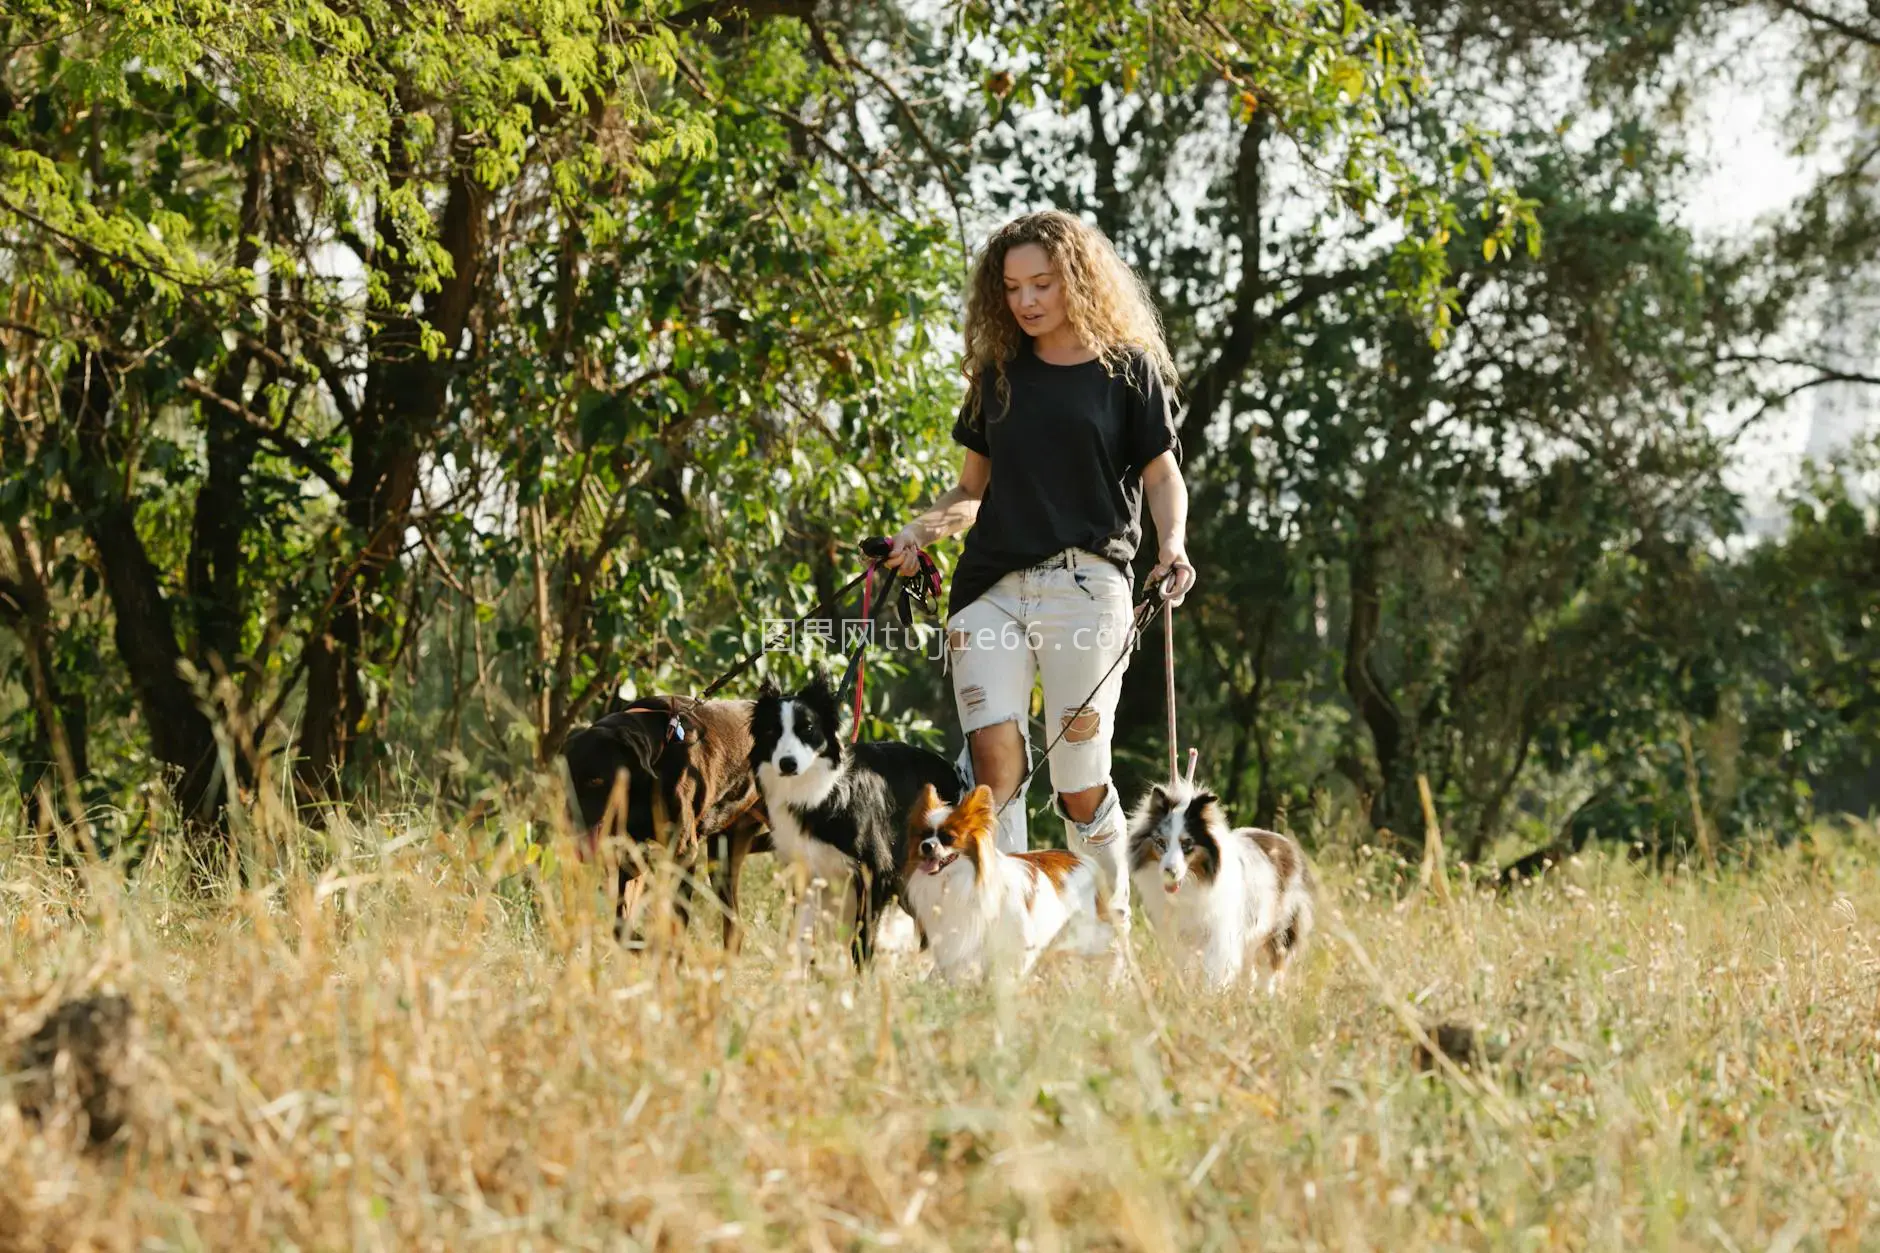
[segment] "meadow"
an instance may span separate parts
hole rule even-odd
[[[751,928],[743,954],[728,962],[702,920],[675,956],[620,949],[594,867],[557,855],[515,817],[491,833],[444,832],[416,812],[270,843],[241,887],[201,892],[163,848],[128,879],[112,867],[54,869],[14,839],[0,862],[0,1027],[14,1044],[59,1000],[93,992],[126,993],[137,1009],[132,1121],[106,1146],[86,1148],[66,1113],[30,1121],[0,1096],[0,1249],[462,1248],[729,1249],[1854,1248],[1866,1245],[1879,1144],[1880,1017],[1875,1014],[1880,872],[1858,854],[1872,829],[1823,830],[1748,867],[1703,874],[1602,855],[1572,861],[1533,886],[1420,893],[1411,867],[1366,853],[1322,859],[1323,927],[1287,994],[1207,996],[1181,984],[1139,926],[1133,978],[1110,988],[1098,966],[1063,959],[1014,993],[942,987],[908,962],[855,979],[833,953],[800,979],[778,952],[783,900],[769,857],[747,871]],[[1475,1025],[1490,1056],[1480,1067],[1419,1069],[1414,1033],[1440,1020]]]

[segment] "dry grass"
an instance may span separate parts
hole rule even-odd
[[[1396,904],[1376,861],[1322,866],[1328,900],[1378,972],[1375,979],[1328,925],[1287,999],[1205,998],[1177,985],[1142,941],[1140,988],[1104,989],[1099,966],[1057,965],[1013,998],[940,988],[905,968],[858,980],[841,972],[789,981],[774,950],[780,904],[764,858],[749,871],[756,916],[745,956],[727,966],[704,941],[680,964],[617,950],[589,869],[488,853],[487,839],[436,838],[423,822],[387,820],[305,865],[292,849],[259,888],[208,902],[183,894],[159,866],[127,888],[113,875],[58,876],[17,850],[0,858],[0,1033],[19,1039],[60,999],[95,989],[128,993],[143,1022],[136,1123],[104,1150],[84,1150],[73,1125],[27,1123],[0,1093],[0,1248],[866,1248],[1861,1248],[1876,1172],[1880,875],[1841,841],[1817,842],[1706,882],[1592,858],[1541,888]],[[1419,1074],[1393,996],[1416,1002],[1415,1018],[1480,1022],[1501,1055],[1475,1077]]]

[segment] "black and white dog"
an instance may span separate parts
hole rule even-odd
[[[858,967],[871,959],[883,912],[900,898],[908,817],[928,784],[949,804],[961,799],[962,782],[953,763],[935,752],[899,742],[843,743],[837,701],[825,678],[818,674],[804,690],[786,696],[766,678],[751,715],[751,764],[768,816],[776,855],[808,879],[793,927],[793,945],[801,958],[824,909],[853,922],[851,946]]]

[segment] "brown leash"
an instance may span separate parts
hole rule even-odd
[[[1173,607],[1166,597],[1162,602],[1164,634],[1165,688],[1167,717],[1169,774],[1170,781],[1178,780],[1178,733],[1174,670]]]
[[[1198,758],[1198,749],[1192,746],[1188,748],[1186,777],[1177,771],[1178,756],[1177,707],[1175,687],[1175,660],[1173,640],[1173,604],[1165,598],[1163,602],[1165,689],[1168,729],[1169,778],[1171,782],[1184,781],[1192,789]]]

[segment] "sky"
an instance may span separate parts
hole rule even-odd
[[[1693,154],[1706,168],[1695,181],[1684,215],[1685,223],[1703,240],[1738,236],[1792,204],[1824,167],[1822,159],[1795,155],[1786,136],[1787,70],[1779,64],[1769,67],[1767,83],[1745,83],[1722,78],[1695,105],[1702,120]],[[1730,481],[1743,496],[1753,533],[1778,528],[1777,499],[1782,490],[1796,481],[1805,457],[1821,458],[1837,452],[1861,432],[1880,429],[1880,388],[1833,384],[1802,394],[1743,439]],[[1876,327],[1862,328],[1800,328],[1798,337],[1809,354],[1844,358],[1837,363],[1849,368],[1866,368],[1850,345],[1860,330],[1872,335]],[[1716,423],[1734,425],[1728,415],[1717,415]]]

